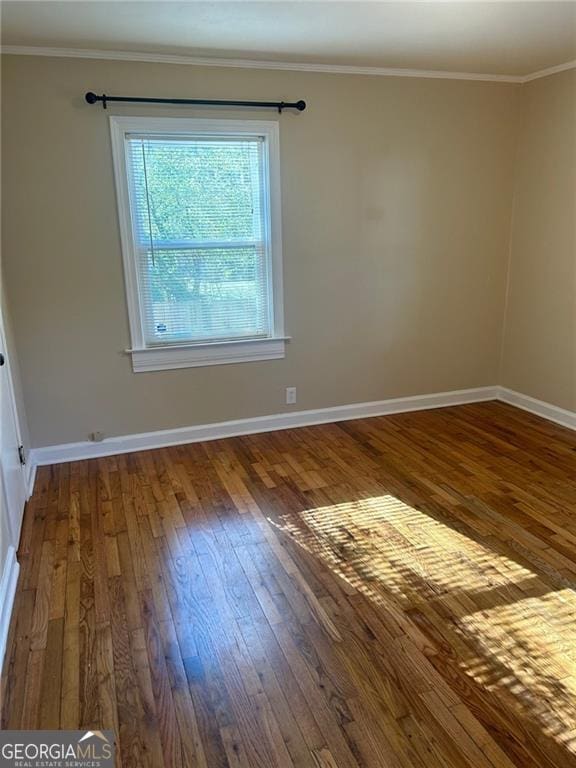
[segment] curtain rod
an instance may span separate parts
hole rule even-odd
[[[276,108],[280,114],[285,109],[295,109],[302,112],[306,107],[305,101],[289,102],[221,100],[157,98],[139,97],[107,96],[106,94],[98,95],[92,92],[85,93],[85,99],[88,104],[94,104],[100,101],[105,110],[108,102],[152,103],[165,104],[196,105],[213,106],[247,107],[266,108]]]

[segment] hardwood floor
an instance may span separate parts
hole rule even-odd
[[[4,671],[2,724],[11,728],[113,728],[117,736],[118,766],[225,768],[350,768],[375,767],[570,768],[576,758],[576,434],[500,403],[487,403],[230,439],[42,468],[26,513],[19,556],[22,567]]]

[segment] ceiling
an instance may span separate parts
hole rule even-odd
[[[291,1],[175,2],[168,0],[94,2],[42,0],[38,1],[2,2],[2,45],[57,47],[125,51],[368,67],[403,68],[523,76],[576,59],[576,2],[507,1],[495,2],[410,2]]]

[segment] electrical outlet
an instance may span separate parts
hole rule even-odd
[[[95,431],[91,433],[90,434],[90,440],[94,442],[99,442],[103,441],[104,437],[104,433],[99,431]]]
[[[296,387],[286,387],[286,404],[290,405],[291,404],[295,404],[297,401],[297,392]]]

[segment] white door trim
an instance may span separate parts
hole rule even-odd
[[[7,347],[4,320],[0,310],[0,349],[4,355],[5,361],[2,373],[5,377],[6,393],[0,395],[8,397],[15,427],[17,445],[13,446],[17,452],[23,444],[18,411],[16,405],[16,399],[10,359],[11,355]],[[18,546],[25,504],[29,496],[29,474],[34,471],[32,466],[21,465],[18,476],[20,486],[18,490],[21,501],[18,510],[7,509],[8,526],[12,544],[17,548]],[[12,495],[8,491],[2,463],[2,458],[0,454],[0,470],[3,474],[4,496],[4,503],[7,508]],[[13,519],[18,519],[17,529],[14,529]],[[32,464],[31,457],[27,463]]]
[[[10,545],[8,550],[0,580],[0,670],[1,670],[6,650],[6,646],[18,578],[19,566],[16,557],[16,551],[14,546]]]

